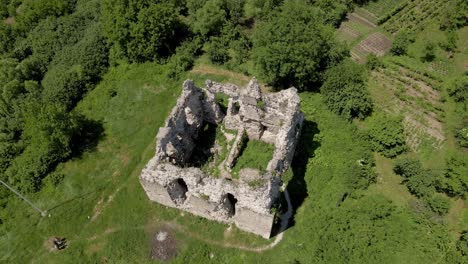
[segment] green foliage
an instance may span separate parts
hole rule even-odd
[[[172,55],[167,64],[168,72],[168,77],[175,79],[177,79],[184,73],[192,68],[195,62],[195,58],[199,53],[201,49],[201,40],[197,38],[192,40],[188,40],[183,43],[176,50],[176,54]]]
[[[467,25],[468,21],[468,3],[463,0],[455,0],[451,1],[448,1],[447,5],[444,9],[444,13],[441,17],[441,23],[440,25],[442,29],[447,30],[455,30],[462,27]]]
[[[66,47],[59,52],[52,62],[47,73],[45,75],[42,84],[44,88],[43,93],[45,100],[65,105],[70,110],[82,97],[100,77],[107,68],[108,64],[108,54],[106,44],[98,26],[89,29],[84,37],[75,45]]]
[[[362,158],[352,165],[346,173],[349,176],[346,176],[346,185],[352,190],[365,190],[371,184],[376,182],[377,175],[374,169],[375,165],[375,161],[373,157],[371,152],[364,152]]]
[[[370,53],[367,57],[366,64],[366,68],[370,70],[374,70],[381,67],[384,67],[384,65],[382,61],[376,55],[372,53]]]
[[[54,173],[50,173],[44,180],[45,185],[47,185],[51,187],[57,187],[63,180],[65,176],[64,174],[57,172],[52,172]]]
[[[283,3],[283,0],[246,0],[245,7],[245,12],[247,17],[266,18],[272,11]]]
[[[447,198],[443,196],[439,195],[433,195],[432,197],[427,200],[427,202],[432,211],[442,216],[447,214],[450,208],[450,200]]]
[[[468,256],[468,231],[464,231],[460,237],[456,244],[456,247],[459,252],[461,256],[465,257]]]
[[[203,6],[197,10],[193,18],[192,26],[194,31],[204,37],[209,37],[209,36],[218,34],[221,30],[227,18],[227,12],[222,8],[223,4],[223,0],[208,0]]]
[[[229,100],[229,96],[225,94],[220,92],[215,95],[215,100],[218,104],[223,112],[226,113],[226,112],[228,108]]]
[[[15,34],[11,26],[6,24],[2,22],[1,24],[0,22],[0,54],[2,54],[6,53],[12,49],[13,47],[15,37],[14,34]]]
[[[438,190],[442,191],[446,193],[450,196],[461,197],[466,197],[468,190],[468,156],[461,153],[453,153],[447,160],[447,167],[437,185]]]
[[[415,40],[412,32],[404,30],[400,30],[396,35],[392,45],[391,50],[390,50],[392,54],[400,56],[402,55],[406,55],[408,50],[408,46]]]
[[[456,102],[463,103],[468,102],[468,76],[462,76],[451,81],[447,89],[449,94],[454,100]]]
[[[262,141],[256,140],[247,140],[245,147],[241,150],[234,166],[232,170],[234,174],[238,174],[241,169],[245,168],[249,168],[258,169],[262,173],[265,171],[269,161],[272,159],[275,148],[274,145],[266,143]]]
[[[75,6],[76,0],[56,0],[52,1],[48,0],[24,0],[21,4],[21,13],[15,17],[16,22],[15,27],[20,34],[28,33],[31,28],[34,28],[39,21],[50,16],[54,16],[56,17],[65,15],[72,12]],[[16,11],[13,12],[9,11],[12,15],[16,13]]]
[[[409,178],[415,176],[421,173],[423,169],[422,170],[422,165],[420,161],[416,159],[408,158],[401,158],[396,160],[394,167],[394,172],[399,175],[404,176],[402,177]]]
[[[345,201],[341,207],[337,210],[329,212],[322,221],[324,222],[324,229],[319,231],[316,235],[320,241],[313,255],[316,263],[357,263],[361,260],[372,260],[372,262],[380,262],[384,261],[393,262],[397,262],[393,253],[389,252],[388,247],[398,247],[396,243],[404,238],[405,234],[401,233],[407,226],[399,226],[394,223],[402,221],[405,222],[408,220],[401,218],[401,214],[393,204],[382,196],[376,196],[372,197],[365,197],[358,200]],[[387,246],[382,246],[384,242]]]
[[[424,45],[422,58],[421,59],[426,62],[429,62],[434,60],[436,56],[435,51],[436,53],[436,46],[434,42],[429,41]]]
[[[380,113],[379,113],[372,116],[369,120],[369,125],[368,132],[370,140],[374,150],[380,152],[386,157],[392,158],[406,151],[407,149],[405,138],[404,131],[401,118],[397,117],[393,117]]]
[[[221,65],[228,61],[229,57],[228,51],[228,47],[226,47],[224,41],[219,37],[212,37],[211,39],[210,37],[210,42],[208,47],[208,51],[207,51],[211,62],[215,64]]]
[[[415,159],[407,158],[400,158],[395,162],[394,169],[395,173],[404,177],[404,182],[410,192],[416,196],[420,198],[427,199],[433,195],[435,191],[435,183],[438,176],[434,172],[429,170],[423,169],[422,165],[419,160]]]
[[[320,18],[322,14],[321,10],[302,2],[292,1],[288,1],[281,7],[281,11],[276,11],[264,22],[259,24],[253,39],[253,59],[259,76],[267,83],[277,88],[285,88],[294,86],[301,90],[312,89],[312,84],[320,82],[322,73],[325,69],[334,65],[342,59],[346,53],[345,48],[335,41],[332,28],[323,24]]]
[[[350,60],[346,60],[338,65],[328,70],[325,76],[325,80],[320,90],[326,103],[330,110],[348,119],[355,118],[363,118],[369,115],[372,111],[373,103],[367,88],[367,73],[363,67],[358,65]]]
[[[42,179],[52,166],[68,157],[71,153],[71,141],[75,127],[74,121],[70,117],[63,107],[52,104],[41,104],[38,102],[30,105],[25,114],[25,121],[24,132],[22,136],[23,140],[30,142],[22,153],[13,160],[11,166],[4,172],[11,183],[21,190],[27,192],[36,191],[40,188]]]
[[[316,0],[313,1],[314,5],[320,8],[323,12],[324,17],[323,19],[326,24],[329,24],[337,28],[341,22],[345,17],[347,12],[351,10],[351,2],[346,0]]]
[[[178,11],[171,3],[156,3],[149,1],[138,1],[134,0],[130,1],[118,0],[120,1],[104,1],[102,18],[105,34],[111,47],[112,60],[125,59],[134,62],[138,62],[151,61],[166,56],[172,52],[174,48],[176,40],[176,30],[183,36],[183,31],[178,20]]]

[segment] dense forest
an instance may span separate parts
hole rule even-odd
[[[452,71],[444,77],[420,70],[417,81],[437,84],[443,105],[433,111],[442,113],[448,142],[443,157],[439,150],[415,151],[405,136],[405,116],[383,109],[377,95],[385,92],[372,90],[373,80],[398,66],[431,64],[440,57],[466,54],[466,47],[460,46],[460,31],[468,25],[468,3],[462,0],[449,0],[434,22],[442,39],[421,43],[416,37],[424,29],[406,28],[393,32],[392,19],[415,2],[422,6],[424,1],[388,1],[399,3],[378,20],[377,26],[384,28],[393,41],[387,59],[370,54],[361,65],[353,60],[351,46],[337,37],[338,29],[350,13],[363,6],[384,5],[383,1],[348,0],[0,0],[0,178],[23,193],[35,197],[51,197],[68,187],[67,163],[83,159],[117,129],[110,117],[100,113],[122,95],[133,92],[118,87],[136,69],[150,76],[140,77],[163,87],[178,87],[166,93],[151,95],[163,105],[158,108],[149,103],[143,111],[156,112],[161,121],[154,121],[145,142],[124,142],[128,149],[138,144],[150,144],[184,78],[205,78],[190,76],[190,71],[200,61],[220,71],[255,76],[273,92],[293,86],[300,91],[306,123],[290,175],[286,178],[297,214],[291,232],[302,239],[298,251],[283,254],[282,259],[288,263],[389,263],[414,262],[467,263],[468,253],[467,212],[454,232],[444,221],[456,200],[466,201],[468,190],[468,79],[466,63],[463,71]],[[379,180],[379,171],[375,165],[381,159],[390,162],[388,173],[401,178],[401,184],[411,197],[411,206],[398,206],[384,195],[371,193]],[[3,244],[15,228],[15,221],[38,221],[30,215],[11,216],[17,200],[6,188],[0,188],[0,234]],[[125,115],[124,131],[136,126],[131,119],[138,114],[123,107],[141,109],[123,100],[116,111]],[[221,248],[218,254],[227,256],[218,262],[241,263],[234,253]],[[202,262],[211,248],[195,248],[197,261]],[[276,254],[298,246],[288,239]],[[260,260],[262,256],[242,255],[246,263]],[[439,153],[441,166],[431,167],[429,162]],[[80,251],[82,261],[92,263],[97,260]],[[115,256],[124,259],[122,248],[114,249]],[[178,261],[183,263],[191,254],[187,250]],[[265,258],[279,262],[271,251]],[[143,156],[144,146],[135,156]],[[401,83],[408,82],[409,78],[399,78]]]

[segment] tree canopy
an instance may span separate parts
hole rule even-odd
[[[364,66],[358,65],[350,60],[346,60],[330,69],[326,72],[324,82],[320,89],[320,90],[327,105],[332,111],[348,119],[353,118],[363,118],[367,116],[372,112],[373,104],[369,91],[367,89],[367,76]]]
[[[322,80],[322,73],[328,68],[338,63],[346,54],[346,49],[335,41],[332,27],[322,24],[323,11],[315,7],[302,2],[292,1],[286,1],[279,10],[273,12],[266,21],[259,24],[253,39],[253,60],[259,75],[262,79],[274,87],[285,88],[293,86],[301,90],[313,90],[314,86]]]

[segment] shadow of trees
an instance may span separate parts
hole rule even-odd
[[[305,176],[309,159],[313,157],[316,149],[321,146],[319,142],[314,140],[314,136],[320,132],[317,123],[308,120],[304,120],[300,138],[296,148],[295,154],[291,166],[293,176],[287,186],[293,208],[293,215],[288,228],[294,225],[294,220],[297,209],[300,207],[308,195],[307,188],[307,184],[305,180]]]
[[[291,179],[287,184],[287,191],[289,192],[290,198],[293,208],[292,219],[289,220],[289,223],[286,229],[288,229],[294,225],[294,218],[297,210],[308,196],[307,189],[307,184],[305,180],[305,176],[309,159],[313,157],[316,149],[320,147],[320,143],[314,140],[314,136],[320,132],[317,123],[308,120],[304,120],[299,140],[296,148],[294,157],[291,166],[292,174],[293,174]],[[278,235],[280,231],[280,221],[276,221],[272,229],[271,237]],[[280,208],[287,208],[287,203],[283,195],[280,200]]]
[[[93,151],[96,147],[99,141],[103,139],[105,135],[103,125],[101,121],[89,119],[82,115],[76,115],[75,119],[77,123],[76,129],[71,140],[71,145],[72,153],[71,158],[80,157],[84,152],[89,151]]]

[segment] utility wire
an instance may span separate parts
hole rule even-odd
[[[1,180],[0,179],[0,183],[2,183],[4,185],[10,190],[21,198],[34,208],[36,210],[40,212],[41,214],[41,216],[45,217],[47,214],[47,212],[42,210],[34,205],[34,204],[25,197],[18,192],[10,186]]]

